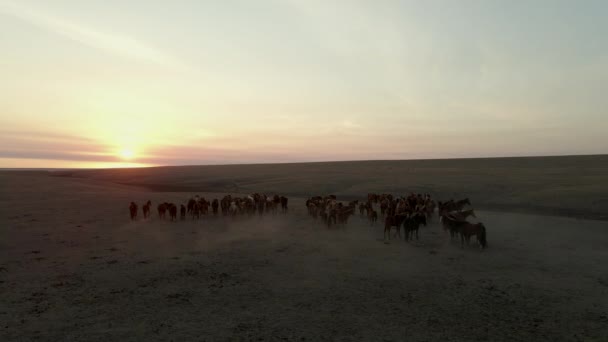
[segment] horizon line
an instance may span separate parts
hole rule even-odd
[[[60,168],[47,168],[43,167],[35,168],[0,168],[0,171],[56,171],[79,170],[104,170],[127,169],[140,169],[159,168],[182,167],[212,166],[267,165],[311,164],[332,163],[366,162],[417,161],[461,160],[490,159],[515,159],[538,158],[595,157],[608,156],[608,153],[600,154],[576,154],[554,155],[532,155],[510,156],[493,156],[471,157],[425,158],[401,159],[363,159],[345,160],[305,161],[283,162],[274,162],[266,163],[262,162],[254,163],[249,163],[245,162],[239,163],[209,164],[194,164],[172,165],[158,165],[150,166],[128,167],[82,167]]]

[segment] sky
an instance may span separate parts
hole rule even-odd
[[[360,0],[160,1],[0,0],[0,168],[55,168],[292,162],[344,160],[445,158],[595,154],[608,154],[608,1],[368,1]]]

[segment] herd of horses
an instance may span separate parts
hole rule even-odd
[[[460,235],[461,245],[469,244],[471,236],[475,236],[481,249],[487,247],[486,229],[482,222],[472,223],[467,221],[467,217],[476,217],[475,213],[468,198],[456,201],[435,202],[429,194],[412,194],[397,197],[390,194],[381,194],[369,193],[365,201],[356,200],[345,202],[338,201],[336,195],[316,196],[307,199],[305,203],[308,212],[315,220],[319,219],[328,227],[347,224],[349,219],[358,210],[361,217],[366,217],[371,225],[375,224],[381,216],[384,221],[384,239],[390,240],[394,228],[395,232],[393,236],[401,239],[402,228],[404,241],[419,239],[419,229],[431,220],[436,210],[444,230],[448,232],[453,239]],[[225,216],[250,215],[269,213],[275,214],[279,211],[288,212],[288,197],[255,193],[244,197],[227,195],[220,199],[208,200],[197,195],[179,206],[180,219],[185,220],[188,214],[193,219],[198,219],[202,216],[221,214]],[[169,214],[169,220],[178,220],[178,208],[176,204],[164,201],[157,206],[158,216],[162,221]],[[142,207],[143,219],[149,218],[151,214],[151,201],[147,201]],[[131,219],[135,220],[138,215],[138,205],[132,201],[129,206]]]
[[[407,196],[396,197],[391,194],[379,194],[369,193],[366,201],[355,200],[343,203],[337,200],[336,195],[320,196],[314,196],[307,199],[305,204],[309,214],[315,219],[319,219],[329,227],[338,224],[346,224],[349,217],[353,215],[357,206],[361,217],[366,217],[373,226],[380,216],[384,219],[384,229],[383,238],[390,240],[393,228],[395,230],[394,237],[401,239],[401,230],[403,229],[405,241],[418,240],[420,227],[425,226],[432,218],[436,209],[445,230],[449,231],[452,239],[460,234],[461,239],[461,245],[468,244],[471,237],[475,235],[481,248],[487,247],[486,230],[483,223],[471,223],[466,220],[470,216],[476,217],[473,209],[464,209],[472,204],[468,198],[457,201],[451,200],[444,202],[439,201],[436,203],[429,194],[411,194]]]
[[[287,212],[288,208],[288,197],[276,195],[270,196],[263,194],[255,193],[244,197],[239,197],[227,195],[220,199],[207,200],[206,198],[197,195],[187,200],[186,204],[180,204],[179,210],[180,220],[185,220],[188,214],[193,219],[199,219],[203,216],[210,215],[217,215],[220,213],[225,216],[235,216],[241,214],[253,215],[257,213],[261,215],[265,213],[271,213],[276,214],[279,209],[283,212]],[[176,204],[168,202],[164,202],[157,205],[158,216],[161,220],[166,219],[167,211],[169,214],[169,220],[173,221],[177,220],[178,208]],[[129,208],[131,220],[137,219],[139,210],[138,206],[135,202],[131,202]],[[145,220],[150,217],[151,202],[149,199],[142,207],[142,213]]]

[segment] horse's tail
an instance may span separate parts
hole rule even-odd
[[[484,225],[482,223],[481,226],[481,230],[479,240],[482,247],[485,248],[488,246],[487,242],[486,233],[486,229]]]

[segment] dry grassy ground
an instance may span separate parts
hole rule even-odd
[[[107,178],[127,180],[137,174],[139,180],[154,179],[160,188],[176,181],[177,186],[197,188],[216,181],[219,189],[225,181],[239,179],[238,189],[303,189],[305,185],[291,184],[297,179],[307,179],[316,192],[367,193],[368,189],[353,187],[347,171],[330,173],[328,184],[318,178],[289,173],[279,180],[276,169],[295,167],[287,165],[265,169],[272,180],[257,185],[261,172],[252,172],[261,166],[248,166],[251,182],[246,184],[234,167],[217,167],[234,173],[214,181],[207,168],[127,170],[88,174],[86,178],[50,177],[44,172],[0,172],[0,341],[48,340],[53,341],[220,340],[466,341],[605,341],[608,334],[608,234],[605,221],[487,211],[477,213],[488,228],[489,248],[483,252],[472,246],[463,249],[444,234],[436,220],[421,230],[421,240],[411,243],[400,241],[383,242],[381,224],[372,227],[363,219],[355,215],[347,226],[329,230],[306,215],[302,198],[291,198],[289,213],[272,216],[230,219],[222,217],[182,222],[162,222],[155,218],[129,222],[127,206],[130,200],[184,202],[193,192],[155,192],[148,189],[110,183]],[[579,197],[589,202],[602,198],[592,191]],[[554,190],[575,193],[586,187],[569,189],[563,183]],[[474,193],[480,185],[472,185],[453,193]],[[439,189],[441,184],[421,183],[423,187]],[[375,181],[386,185],[378,191],[387,190],[390,180]],[[602,179],[600,173],[580,178]],[[200,184],[189,184],[198,174]],[[548,189],[548,180],[536,187]],[[339,164],[322,164],[329,169]],[[475,205],[478,197],[469,194]]]

